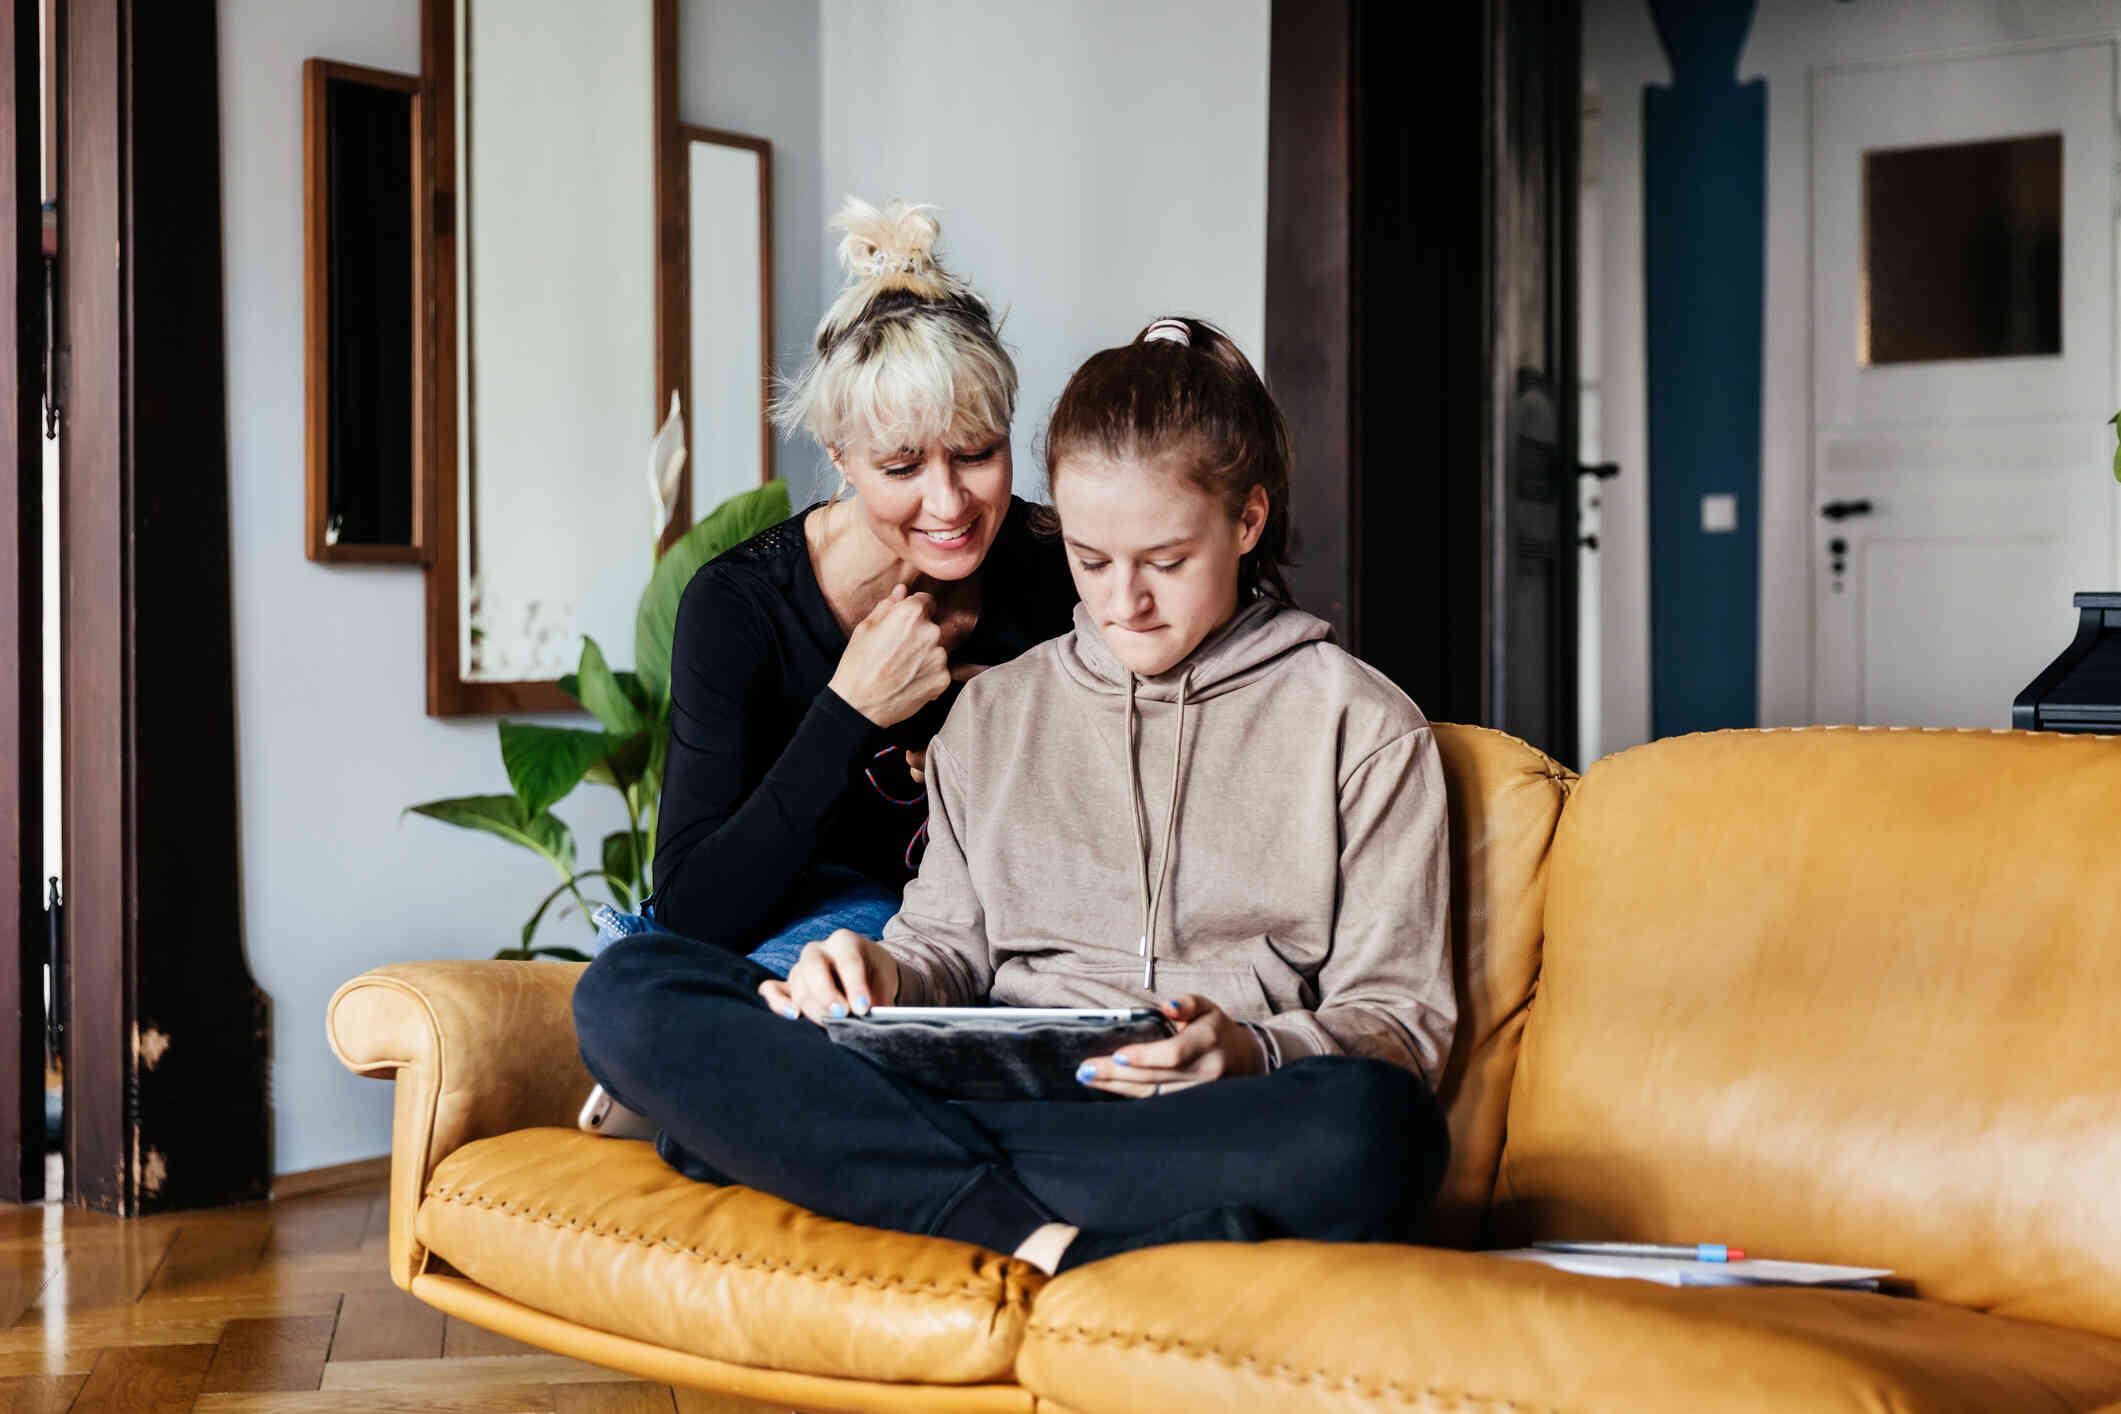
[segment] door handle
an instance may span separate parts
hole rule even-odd
[[[1874,509],[1873,503],[1868,499],[1836,500],[1825,503],[1819,511],[1824,518],[1837,523],[1852,516],[1866,516],[1872,514]]]
[[[1597,464],[1580,464],[1577,471],[1578,476],[1602,480],[1614,478],[1619,474],[1620,468],[1617,463],[1606,462]]]

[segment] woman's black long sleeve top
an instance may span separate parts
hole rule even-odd
[[[910,877],[908,846],[925,819],[925,803],[894,804],[873,788],[864,774],[880,749],[926,746],[956,697],[956,686],[908,720],[880,730],[827,686],[847,643],[828,606],[808,552],[805,524],[815,505],[704,565],[683,594],[674,629],[669,752],[659,810],[654,901],[658,923],[679,934],[743,952],[756,943],[800,878],[818,863],[844,864],[898,892]],[[1031,532],[1029,504],[1014,497],[985,560],[980,619],[953,659],[988,666],[1011,660],[1037,643],[1070,630],[1076,596],[1059,540]],[[895,797],[916,794],[895,754],[875,765]]]

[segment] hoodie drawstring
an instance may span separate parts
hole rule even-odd
[[[1129,672],[1125,714],[1125,743],[1132,818],[1140,861],[1139,882],[1142,922],[1139,952],[1144,961],[1142,989],[1154,991],[1154,940],[1161,896],[1170,873],[1183,757],[1186,701],[1191,674],[1190,668],[1180,679],[1177,698],[1177,720],[1169,798],[1163,836],[1162,861],[1152,889],[1150,877],[1150,858],[1143,817],[1138,759],[1135,747],[1136,698],[1137,677]]]

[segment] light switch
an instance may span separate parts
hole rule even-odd
[[[1701,502],[1701,526],[1704,533],[1730,533],[1737,529],[1737,508],[1735,495],[1727,493],[1704,495]]]

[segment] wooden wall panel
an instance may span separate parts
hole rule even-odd
[[[60,338],[70,406],[63,426],[61,496],[66,654],[64,681],[65,878],[71,978],[66,1063],[69,1108],[66,1156],[69,1201],[109,1212],[130,1212],[132,1188],[126,1140],[131,1009],[127,970],[129,855],[133,840],[126,775],[126,510],[122,486],[121,273],[113,256],[121,247],[119,5],[113,0],[68,0],[62,70],[65,144],[61,162]]]

